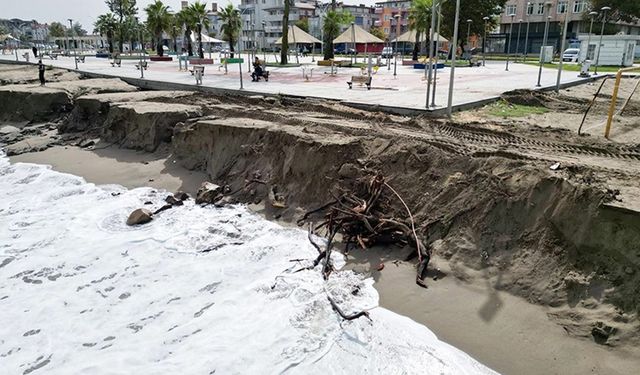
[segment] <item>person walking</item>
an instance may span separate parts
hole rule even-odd
[[[32,48],[33,55],[34,53],[34,58],[38,58],[38,50],[34,45]]]
[[[39,78],[41,86],[44,86],[45,84],[45,67],[43,63],[42,64],[42,59],[39,59],[38,66]]]

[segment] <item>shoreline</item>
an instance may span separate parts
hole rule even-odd
[[[550,309],[531,304],[519,297],[495,290],[490,279],[483,288],[460,281],[444,260],[435,257],[431,267],[440,267],[444,276],[436,281],[428,279],[429,290],[415,286],[413,264],[394,260],[403,258],[401,251],[393,252],[393,258],[379,250],[369,249],[365,251],[353,251],[349,256],[347,267],[371,276],[376,281],[374,285],[380,296],[380,306],[424,324],[442,340],[451,344],[493,369],[506,374],[582,374],[586,373],[623,374],[631,373],[640,366],[640,356],[637,350],[625,352],[625,348],[609,349],[588,341],[568,336],[561,327],[546,316]],[[149,186],[173,192],[180,190],[193,194],[202,182],[208,179],[204,173],[187,170],[177,165],[169,152],[162,149],[152,153],[110,147],[91,151],[71,146],[56,146],[40,152],[28,153],[10,157],[10,161],[52,165],[55,170],[80,176],[94,184],[119,184],[128,188]],[[385,263],[383,271],[375,271],[379,263]],[[276,220],[280,225],[287,225],[284,221]]]

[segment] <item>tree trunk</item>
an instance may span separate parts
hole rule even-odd
[[[109,45],[109,50],[110,54],[113,54],[114,50],[113,45],[113,35],[108,33],[107,36],[107,42]]]
[[[193,49],[191,39],[191,29],[188,27],[187,26],[185,33],[185,37],[187,41],[187,51],[189,57],[193,56]]]
[[[284,0],[284,10],[282,26],[282,36],[281,55],[281,59],[280,64],[285,66],[288,62],[288,51],[289,47],[288,38],[288,25],[290,9],[290,4],[289,0]]]
[[[162,57],[164,52],[163,48],[162,47],[162,32],[160,31],[161,32],[157,34],[157,40],[156,51],[158,55],[158,56]]]
[[[417,29],[416,30],[416,36],[413,51],[412,55],[412,59],[413,61],[417,61],[420,47],[420,36],[421,32]]]
[[[234,50],[235,52],[234,46],[234,42],[232,38],[230,36],[229,41],[230,50],[229,48],[230,54],[230,58],[234,58]]]
[[[204,54],[202,40],[202,28],[199,24],[198,28],[197,33],[198,31],[198,54],[201,59],[205,58],[204,57]]]
[[[178,54],[177,47],[177,38],[175,37],[173,37],[173,47],[174,51],[176,54],[176,55]]]
[[[324,38],[323,49],[324,47],[323,56],[324,60],[334,59],[334,49],[332,36],[325,33]]]

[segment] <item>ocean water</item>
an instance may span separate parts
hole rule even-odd
[[[119,186],[95,186],[76,176],[57,172],[44,165],[12,164],[0,152],[0,374],[384,374],[491,374],[495,373],[461,351],[441,341],[424,326],[378,306],[378,297],[372,280],[349,271],[336,271],[325,284],[318,269],[294,273],[297,269],[310,264],[317,254],[307,240],[305,231],[283,227],[267,221],[239,206],[220,208],[195,206],[193,200],[160,214],[149,224],[131,228],[124,224],[129,213],[150,200],[152,209],[161,206],[167,193],[147,188],[128,190]],[[371,317],[344,322],[330,306],[326,294],[331,295],[346,313],[367,309]],[[340,255],[335,254],[335,264],[345,264]]]

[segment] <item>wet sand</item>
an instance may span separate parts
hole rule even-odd
[[[529,375],[540,374],[635,374],[640,367],[640,350],[633,348],[608,348],[589,341],[568,336],[564,329],[550,320],[546,315],[553,310],[532,304],[521,298],[495,290],[489,280],[473,285],[455,278],[445,261],[435,258],[432,265],[441,269],[443,277],[437,280],[427,279],[430,288],[424,289],[415,285],[413,264],[398,261],[406,256],[399,250],[391,259],[380,250],[370,249],[365,251],[355,250],[349,255],[348,267],[372,276],[376,281],[375,287],[380,292],[380,305],[428,326],[441,339],[457,347],[495,370],[505,374]],[[41,152],[29,153],[11,157],[11,162],[27,162],[51,165],[56,170],[81,176],[90,182],[98,184],[119,184],[129,188],[148,186],[174,191],[182,190],[193,194],[207,177],[204,173],[188,171],[178,166],[168,152],[161,150],[152,154],[113,147],[91,151],[69,146],[51,148]],[[386,264],[382,271],[376,270],[380,263]]]

